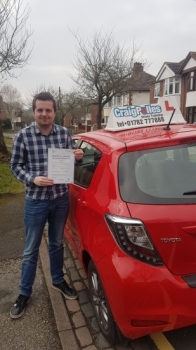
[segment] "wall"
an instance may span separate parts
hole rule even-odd
[[[131,95],[131,105],[140,105],[149,104],[150,100],[150,93],[148,92],[133,92]]]

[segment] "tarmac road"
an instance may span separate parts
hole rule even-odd
[[[24,245],[23,214],[24,195],[0,197],[0,349],[3,350],[61,350],[62,348],[55,321],[54,314],[40,262],[39,261],[35,282],[33,295],[26,312],[24,316],[17,320],[12,320],[9,315],[10,309],[19,293],[18,287],[20,280],[21,257]]]

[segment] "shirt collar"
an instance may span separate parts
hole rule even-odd
[[[33,125],[35,130],[35,134],[41,134],[41,133],[35,121],[34,123],[33,121],[32,125]],[[57,134],[57,128],[55,124],[53,124],[52,127],[51,131],[49,135],[52,134]]]

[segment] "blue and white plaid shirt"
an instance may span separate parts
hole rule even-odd
[[[19,131],[14,140],[11,161],[11,170],[13,174],[17,179],[26,184],[26,195],[33,199],[42,199],[40,200],[48,199],[52,200],[57,197],[63,195],[68,189],[68,184],[56,184],[52,186],[43,187],[35,185],[33,181],[36,176],[48,176],[48,148],[61,148],[72,149],[74,148],[72,139],[67,129],[61,126],[54,124],[49,135],[45,136],[42,134],[34,121],[31,125]]]

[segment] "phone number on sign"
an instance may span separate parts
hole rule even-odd
[[[129,126],[134,125],[151,124],[157,123],[161,123],[165,121],[164,118],[164,117],[151,117],[149,118],[145,118],[137,120],[135,120],[127,121],[127,125]]]

